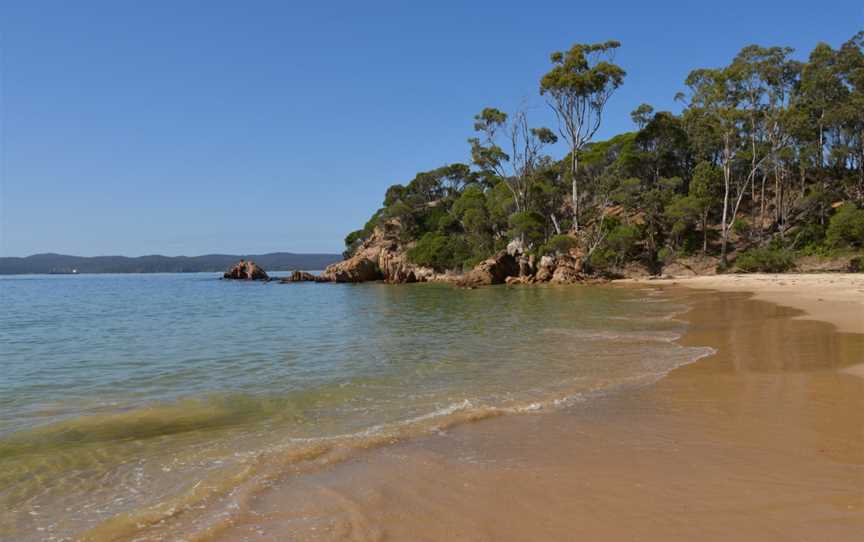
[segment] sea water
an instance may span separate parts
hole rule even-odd
[[[686,325],[673,317],[685,309],[658,290],[588,286],[494,287],[466,290],[440,284],[290,284],[224,281],[212,273],[193,274],[16,276],[0,278],[0,540],[49,540],[133,538],[153,523],[208,516],[201,511],[218,509],[228,514],[240,491],[316,461],[322,464],[350,456],[351,450],[383,445],[454,424],[500,415],[526,415],[554,408],[576,408],[595,397],[650,384],[674,368],[708,354],[708,350],[675,344]]]

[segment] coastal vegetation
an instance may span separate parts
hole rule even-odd
[[[785,271],[802,255],[829,257],[863,250],[864,236],[864,32],[860,32],[836,49],[820,42],[805,60],[796,60],[790,47],[745,46],[725,67],[693,69],[675,98],[681,105],[680,112],[656,111],[650,104],[640,104],[631,114],[634,130],[603,140],[597,139],[608,101],[626,81],[626,72],[613,58],[621,43],[577,44],[566,51],[552,53],[550,70],[539,81],[539,94],[552,110],[558,125],[550,127],[532,125],[526,108],[508,112],[486,106],[474,117],[474,135],[468,139],[470,162],[444,165],[386,189],[383,205],[362,228],[345,237],[346,259],[354,255],[387,226],[412,264],[439,272],[466,271],[515,242],[535,262],[544,257],[576,259],[578,270],[596,274],[618,274],[633,264],[655,274],[671,263],[689,258],[712,262],[719,270]],[[560,138],[568,153],[557,158],[549,153]]]

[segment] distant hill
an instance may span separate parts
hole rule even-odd
[[[72,273],[74,269],[79,273],[145,273],[168,272],[222,272],[242,258],[253,260],[267,271],[308,270],[320,270],[333,263],[342,259],[340,254],[311,254],[273,253],[257,255],[241,255],[213,254],[190,257],[184,256],[170,257],[158,255],[152,255],[137,257],[111,256],[84,257],[47,253],[23,257],[0,257],[0,275],[48,273]]]

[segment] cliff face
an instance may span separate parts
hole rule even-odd
[[[372,235],[359,246],[352,257],[328,266],[322,274],[324,280],[334,282],[362,282],[380,280],[390,283],[426,282],[436,276],[434,270],[410,263],[407,257],[408,246],[399,241],[399,222],[388,222],[382,226],[376,227]]]

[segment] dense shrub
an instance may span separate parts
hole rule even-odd
[[[522,238],[530,246],[542,241],[545,235],[545,222],[544,217],[540,213],[524,211],[512,214],[509,218],[509,224],[512,238]]]
[[[618,268],[632,256],[641,237],[639,228],[632,225],[616,225],[609,233],[604,241],[602,246],[593,252],[588,263],[593,270],[601,272],[610,272]]]
[[[464,263],[473,256],[469,245],[465,239],[460,236],[451,236],[436,232],[429,232],[422,236],[416,244],[408,252],[408,259],[416,264],[431,267],[438,271],[442,271],[454,269],[461,270]]]
[[[801,227],[795,234],[793,238],[792,245],[795,249],[802,250],[802,249],[811,250],[818,249],[824,243],[826,236],[826,228],[818,223],[813,223]]]
[[[747,221],[741,218],[736,218],[732,224],[732,231],[738,236],[743,238],[747,238],[751,234],[752,230],[751,224]]]
[[[344,259],[350,258],[355,252],[359,246],[367,236],[367,232],[364,230],[355,230],[347,235],[344,240],[344,243],[346,248],[343,254]]]
[[[736,266],[742,271],[747,272],[758,272],[779,273],[787,271],[794,266],[794,256],[792,252],[784,248],[770,247],[763,247],[750,250],[738,256],[735,262]]]
[[[567,235],[555,235],[549,239],[549,241],[542,246],[539,251],[539,255],[556,254],[565,254],[577,246],[577,242],[575,238]]]
[[[836,213],[831,217],[826,234],[826,241],[828,245],[835,248],[842,247],[860,247],[864,246],[864,210],[858,209],[852,204],[848,203],[840,207]]]

